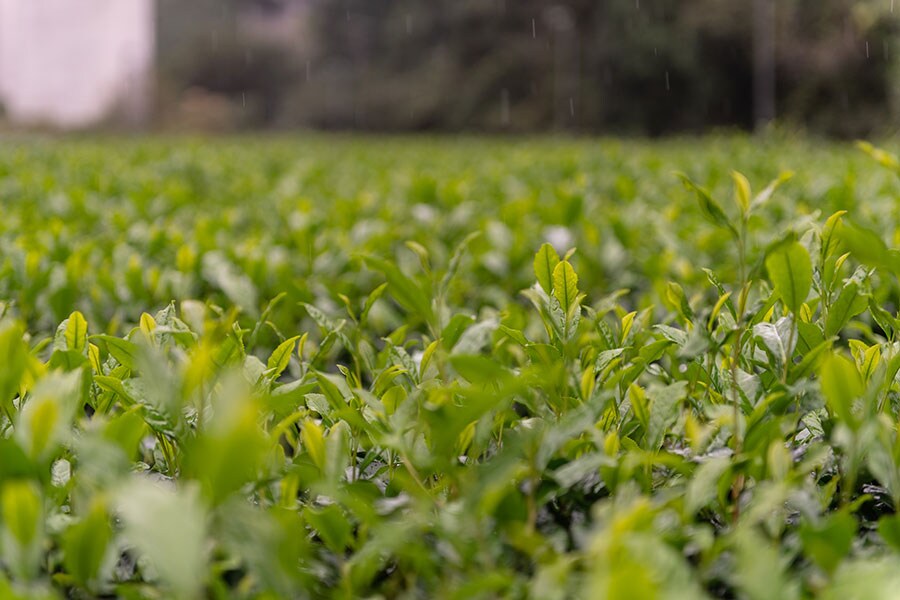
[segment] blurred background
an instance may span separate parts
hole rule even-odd
[[[727,128],[751,130],[775,121],[784,126],[836,137],[891,135],[900,123],[900,76],[897,20],[891,0],[82,0],[0,0],[0,121],[3,129],[138,129],[170,131],[212,131],[316,129],[382,131],[569,132],[652,136]]]

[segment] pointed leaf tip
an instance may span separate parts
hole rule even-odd
[[[562,261],[555,266],[552,277],[553,283],[553,293],[563,310],[567,314],[572,306],[576,301],[578,294],[578,290],[577,285],[578,281],[577,274],[569,261]]]
[[[553,276],[554,270],[560,262],[560,258],[552,245],[548,243],[544,243],[536,254],[533,265],[536,278],[544,291],[549,295],[553,292]]]

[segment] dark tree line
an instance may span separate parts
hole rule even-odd
[[[751,129],[754,122],[753,55],[753,1],[683,0],[297,0],[308,3],[308,39],[296,48],[265,48],[258,53],[266,60],[250,69],[238,65],[243,52],[224,52],[195,63],[191,81],[233,97],[241,87],[266,94],[265,112],[257,117],[268,124],[385,130],[552,130],[654,134],[734,126]],[[829,134],[860,135],[883,128],[894,119],[894,22],[882,2],[843,0],[791,0],[775,3],[774,21],[776,108],[779,119]],[[217,85],[210,73],[243,73],[246,80]],[[267,0],[267,10],[280,11],[293,0]],[[235,38],[233,45],[242,49],[252,42]]]

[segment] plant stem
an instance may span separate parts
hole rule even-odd
[[[739,425],[740,415],[740,399],[737,376],[738,366],[742,354],[743,336],[745,327],[744,318],[749,290],[749,284],[746,271],[746,249],[747,219],[745,215],[741,220],[738,244],[739,260],[739,281],[740,291],[738,301],[738,312],[736,322],[736,334],[730,366],[732,383],[733,433],[732,439],[733,443],[734,459],[738,458],[742,451],[742,442]],[[732,515],[733,521],[737,522],[740,512],[739,500],[743,487],[744,479],[741,473],[735,480],[732,487],[732,494],[733,508]]]

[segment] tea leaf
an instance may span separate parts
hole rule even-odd
[[[859,294],[859,287],[856,283],[851,281],[846,284],[841,290],[837,298],[830,307],[828,313],[825,324],[825,335],[829,337],[833,336],[842,330],[851,319],[864,311],[868,304],[866,296]]]
[[[799,314],[800,307],[807,297],[811,288],[813,279],[812,263],[808,253],[804,247],[797,242],[791,242],[780,245],[768,255],[765,262],[767,271],[776,291],[779,295],[787,308],[795,315]]]
[[[87,323],[83,315],[79,312],[75,311],[67,318],[67,326],[65,332],[65,338],[68,349],[80,353],[84,353],[86,348],[87,340]]]
[[[276,378],[282,374],[288,365],[295,346],[300,337],[299,335],[287,339],[278,346],[269,357],[267,364],[267,369],[272,377]]]
[[[548,296],[553,293],[554,280],[553,275],[557,266],[560,262],[559,256],[553,246],[548,243],[544,243],[535,256],[534,261],[534,272],[539,284]]]
[[[858,420],[853,413],[853,404],[863,394],[863,385],[856,367],[848,359],[836,354],[825,355],[820,364],[819,377],[821,387],[830,409],[839,420],[854,428],[858,427]]]
[[[742,214],[748,213],[750,209],[751,197],[751,192],[750,183],[744,175],[736,171],[732,171],[731,175],[735,186],[735,197]]]
[[[575,305],[578,294],[578,278],[574,269],[568,261],[561,261],[553,270],[552,278],[553,284],[553,293],[564,313],[568,314],[571,308]]]
[[[112,538],[112,532],[106,510],[102,502],[98,500],[93,502],[88,511],[77,523],[71,526],[64,532],[62,545],[65,555],[65,565],[69,572],[81,586],[87,587],[96,580],[106,555],[109,544]]]
[[[870,229],[865,228],[847,220],[843,220],[838,228],[838,236],[852,255],[864,264],[894,272],[900,272],[900,254],[893,250],[889,249],[881,237]]]
[[[688,190],[693,191],[698,200],[701,211],[704,216],[709,222],[726,229],[735,237],[738,237],[738,231],[730,221],[721,207],[711,196],[708,191],[692,182],[685,174],[677,174],[683,183]]]

